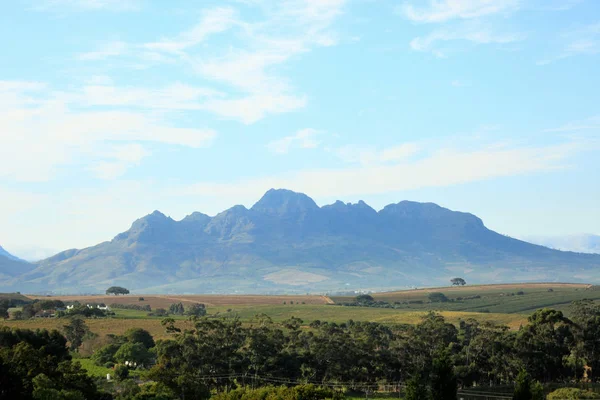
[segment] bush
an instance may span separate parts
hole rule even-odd
[[[433,292],[428,295],[429,300],[433,303],[435,303],[442,302],[442,303],[450,301],[448,299],[443,293],[439,292]]]
[[[91,358],[97,366],[104,365],[110,362],[114,364],[114,356],[119,349],[120,346],[117,344],[109,344],[94,352]]]
[[[243,387],[224,393],[219,393],[211,397],[211,399],[218,400],[261,400],[266,399],[289,400],[316,400],[331,399],[340,400],[344,398],[341,393],[328,388],[319,387],[311,384],[290,387],[280,386],[282,387],[267,386],[262,388],[254,389]]]
[[[584,390],[576,388],[561,388],[550,393],[547,397],[548,400],[578,399],[600,399],[600,395],[597,394],[588,390]]]
[[[121,381],[127,379],[129,376],[129,368],[124,365],[118,365],[115,370],[115,376],[117,380]]]
[[[145,301],[144,297],[140,297],[139,296],[138,301]]]
[[[112,367],[113,369],[115,364],[112,362],[106,362],[103,366],[106,368],[112,369]]]
[[[148,312],[152,311],[150,305],[127,304],[115,303],[114,303],[109,305],[110,308],[121,309],[128,309],[142,311],[148,311]]]
[[[185,314],[191,316],[198,316],[198,317],[206,315],[207,312],[204,304],[196,303],[198,304],[193,304],[189,306],[185,307]]]

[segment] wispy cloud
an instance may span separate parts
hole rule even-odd
[[[285,187],[323,198],[383,194],[432,187],[441,187],[455,185],[501,177],[543,172],[564,168],[569,158],[585,150],[585,143],[566,142],[553,146],[532,146],[512,147],[488,145],[470,150],[462,150],[456,147],[429,149],[416,159],[405,158],[404,150],[397,161],[386,164],[365,162],[358,166],[339,169],[311,169],[235,182],[225,183],[204,182],[169,191],[177,196],[217,196],[219,200],[239,204],[240,200],[249,203],[257,198],[269,188],[276,187]]]
[[[35,0],[32,5],[32,9],[39,11],[54,11],[58,10],[91,11],[105,10],[112,11],[135,11],[140,9],[141,5],[141,0]]]
[[[240,23],[236,10],[230,7],[219,7],[217,8],[205,10],[202,15],[199,22],[189,30],[181,33],[178,37],[170,39],[166,38],[155,42],[146,43],[141,46],[154,51],[160,51],[170,53],[179,53],[202,42],[211,35],[220,33],[226,31],[236,24]]]
[[[296,147],[306,149],[318,147],[322,142],[316,138],[324,132],[310,128],[298,130],[296,134],[273,141],[267,144],[268,149],[273,152],[279,154],[287,154],[292,147]]]
[[[117,174],[115,162],[120,166],[119,171],[124,172],[123,168],[140,162],[147,153],[143,148],[132,142],[153,142],[197,148],[209,145],[216,135],[215,131],[207,129],[173,127],[164,113],[126,110],[115,107],[111,109],[91,110],[81,106],[86,104],[86,92],[66,93],[52,91],[37,83],[17,82],[0,82],[0,125],[3,129],[0,135],[0,177],[14,181],[46,181],[52,179],[60,167],[68,165],[80,165],[89,166],[90,160],[104,170],[104,177]],[[92,96],[89,102],[97,105],[97,100]],[[107,172],[111,162],[112,174]],[[36,91],[35,96],[28,92]]]
[[[307,101],[306,96],[297,92],[289,80],[275,72],[277,68],[303,53],[310,52],[313,48],[332,46],[339,41],[331,26],[341,13],[346,0],[287,0],[279,2],[248,1],[261,12],[263,19],[248,21],[243,19],[237,11],[230,7],[219,7],[205,10],[196,25],[171,38],[161,38],[155,41],[135,44],[115,42],[94,51],[78,55],[79,60],[92,61],[114,56],[126,58],[128,64],[138,68],[145,64],[170,63],[189,69],[205,79],[219,85],[226,85],[228,94],[217,98],[206,99],[202,108],[224,118],[233,118],[247,124],[256,122],[270,114],[289,112],[304,107]],[[220,50],[208,51],[197,46],[213,35],[234,29],[239,44]]]
[[[414,22],[437,24],[442,26],[425,35],[413,38],[409,44],[414,51],[429,52],[439,57],[446,57],[448,52],[441,44],[451,42],[465,42],[473,44],[503,44],[515,42],[523,39],[525,34],[519,33],[507,32],[503,29],[496,28],[492,18],[499,14],[507,14],[518,10],[521,4],[521,0],[430,0],[427,6],[419,7],[408,1],[397,8],[397,13]]]
[[[583,120],[571,122],[568,123],[559,127],[546,129],[544,132],[573,132],[589,130],[598,130],[600,133],[600,114]]]
[[[335,150],[334,153],[342,160],[349,163],[356,163],[367,166],[379,165],[402,161],[417,153],[419,150],[419,146],[415,143],[404,143],[399,145],[393,146],[380,150],[369,147],[364,147],[353,145],[345,145]]]
[[[416,7],[413,3],[407,2],[398,7],[397,11],[409,19],[416,22],[431,23],[437,23],[444,22],[455,19],[469,19],[492,15],[497,13],[517,10],[521,2],[520,0],[430,0],[428,6],[424,7]]]
[[[443,57],[447,54],[444,49],[437,46],[439,42],[460,41],[464,41],[475,44],[504,44],[516,42],[524,39],[524,35],[515,33],[500,33],[494,32],[491,28],[478,25],[463,25],[451,28],[443,28],[436,30],[425,36],[412,39],[409,46],[416,51],[426,51],[434,53],[437,57]]]
[[[537,62],[538,65],[546,65],[570,57],[582,55],[595,55],[600,53],[600,22],[599,22],[576,29],[562,33],[559,38],[562,43],[563,48],[561,53],[557,55]]]

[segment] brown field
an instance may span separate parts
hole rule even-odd
[[[119,335],[131,328],[142,328],[148,330],[155,339],[167,338],[169,336],[166,332],[159,319],[121,319],[107,318],[105,319],[86,319],[86,323],[91,331],[102,336],[109,334],[115,334]],[[0,322],[0,326],[5,326],[23,329],[47,329],[49,330],[56,329],[62,332],[63,326],[69,323],[69,319],[55,318],[38,318],[29,320],[15,321],[11,320]],[[176,325],[183,328],[188,321],[178,320]]]
[[[325,296],[296,295],[292,296],[278,295],[134,295],[116,296],[98,295],[76,296],[41,296],[31,295],[30,298],[35,299],[57,299],[67,302],[78,301],[81,303],[101,303],[110,304],[114,303],[127,304],[150,305],[153,309],[158,308],[163,308],[168,309],[171,304],[180,302],[185,303],[202,303],[208,306],[239,306],[273,305],[291,301],[296,302],[303,302],[307,304],[327,304],[333,302]],[[139,297],[143,297],[145,301],[139,301]]]

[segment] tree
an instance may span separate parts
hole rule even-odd
[[[452,279],[451,280],[452,285],[457,286],[462,286],[466,285],[466,281],[462,278],[457,277]]]
[[[126,380],[129,376],[129,369],[124,365],[120,365],[116,367],[115,372],[115,376],[118,381],[122,381]]]
[[[8,309],[9,309],[10,304],[8,300],[6,299],[2,300],[0,300],[0,318],[4,319],[8,319],[9,317]]]
[[[137,365],[147,365],[151,361],[152,357],[151,353],[148,351],[142,343],[124,343],[115,354],[114,358],[117,362],[122,363],[128,362]]]
[[[169,312],[170,314],[179,315],[183,315],[185,311],[184,308],[183,304],[181,302],[179,303],[175,303],[170,305]]]
[[[418,373],[411,377],[408,381],[406,387],[405,400],[425,400],[429,398],[429,394],[426,386],[424,377],[423,377],[422,373]]]
[[[355,302],[361,304],[369,304],[374,302],[375,301],[373,297],[370,295],[366,294],[362,294],[355,297]]]
[[[191,316],[199,316],[197,317],[205,316],[207,312],[204,304],[197,303],[186,307],[185,310],[185,314]]]
[[[454,373],[452,362],[447,351],[442,351],[433,361],[431,375],[431,388],[432,398],[438,400],[456,400],[457,396],[457,379]]]
[[[112,287],[111,287],[106,290],[106,294],[108,295],[112,294],[117,295],[125,295],[130,293],[128,289],[122,287],[114,286]]]
[[[155,346],[155,342],[152,336],[148,331],[141,328],[132,328],[126,331],[124,335],[128,342],[133,343],[139,343],[143,344],[146,349],[149,349]]]
[[[428,295],[429,300],[433,303],[442,302],[448,302],[449,300],[443,293],[439,292],[433,292]]]
[[[515,387],[513,394],[513,400],[532,400],[531,385],[531,379],[528,373],[523,369],[519,373],[516,380]]]
[[[69,325],[64,325],[65,335],[67,339],[71,344],[70,348],[77,351],[81,345],[86,334],[90,332],[88,327],[85,323],[83,319],[79,318],[73,318]]]

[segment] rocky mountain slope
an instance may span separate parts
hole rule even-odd
[[[134,222],[129,230],[118,235],[112,240],[86,249],[65,251],[36,264],[36,268],[0,282],[0,291],[14,290],[44,292],[99,292],[115,284],[142,293],[223,293],[328,292],[352,289],[378,289],[447,284],[451,277],[460,276],[471,282],[552,281],[593,281],[600,265],[600,255],[561,252],[508,237],[487,229],[479,218],[471,214],[452,211],[431,203],[402,202],[388,205],[378,212],[363,202],[348,204],[340,202],[320,207],[306,195],[285,190],[270,190],[251,209],[235,206],[213,217],[196,212],[177,222],[157,211]]]

